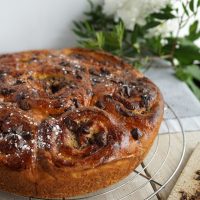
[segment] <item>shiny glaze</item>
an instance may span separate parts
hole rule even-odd
[[[51,50],[33,51],[11,54],[0,55],[0,154],[1,163],[13,169],[18,170],[28,168],[37,162],[44,166],[49,162],[53,162],[58,168],[64,167],[69,168],[91,168],[110,161],[131,157],[140,156],[140,150],[142,146],[141,140],[147,139],[163,112],[162,98],[158,89],[154,84],[140,73],[118,58],[105,53],[97,52],[77,48],[75,49]]]

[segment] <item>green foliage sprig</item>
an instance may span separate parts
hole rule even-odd
[[[83,47],[107,51],[115,55],[121,56],[136,67],[144,66],[152,59],[159,57],[168,60],[174,68],[176,76],[180,79],[186,82],[198,98],[200,99],[200,48],[195,43],[196,40],[200,38],[199,22],[195,19],[189,28],[188,34],[183,37],[180,36],[180,31],[188,22],[191,18],[197,16],[200,6],[200,0],[195,1],[193,0],[189,0],[182,3],[183,13],[178,17],[178,10],[172,7],[174,5],[168,5],[156,13],[149,15],[146,19],[146,24],[142,26],[136,24],[132,31],[126,29],[122,20],[116,21],[114,20],[114,16],[108,16],[103,13],[103,7],[100,5],[94,5],[90,0],[90,11],[84,13],[85,15],[85,20],[74,22],[74,32],[79,38],[78,42]],[[149,37],[148,36],[150,30],[174,18],[178,18],[179,20],[178,30],[176,34],[170,34],[169,36],[157,35]]]

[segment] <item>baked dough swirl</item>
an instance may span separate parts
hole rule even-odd
[[[77,48],[58,50],[42,50],[0,55],[0,178],[0,189],[20,195],[43,198],[59,198],[80,195],[98,190],[117,182],[126,176],[141,163],[151,146],[158,131],[163,115],[163,100],[159,89],[146,77],[119,58],[106,53]]]

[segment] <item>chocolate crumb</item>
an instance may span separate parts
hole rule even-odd
[[[195,194],[190,197],[189,200],[200,200],[200,191],[196,191]]]
[[[184,191],[180,191],[181,195],[181,196],[180,200],[187,200],[188,198],[188,194]]]
[[[198,175],[195,179],[195,180],[200,181],[200,175]]]
[[[198,175],[200,175],[200,170],[197,170],[196,173]]]
[[[198,170],[194,173],[198,176],[195,177],[195,180],[200,181],[200,170]]]

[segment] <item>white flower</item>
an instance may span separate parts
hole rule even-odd
[[[178,21],[177,19],[174,19],[166,21],[165,22],[159,25],[154,28],[149,29],[148,34],[147,33],[146,37],[150,38],[154,36],[159,36],[157,35],[165,36],[165,37],[170,35],[171,33],[175,36],[177,32],[178,28]]]
[[[132,30],[134,29],[135,24],[144,25],[145,23],[145,18],[149,15],[154,12],[158,12],[161,8],[163,8],[168,4],[170,0],[104,0],[104,4],[103,9],[104,9],[104,13],[108,15],[114,15],[116,21],[120,19],[120,17],[123,21],[127,29]]]

